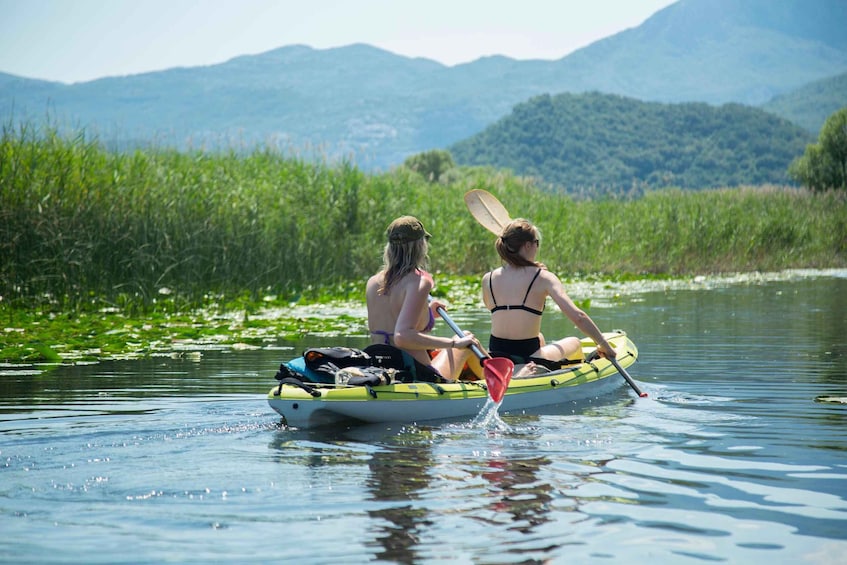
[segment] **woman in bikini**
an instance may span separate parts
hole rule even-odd
[[[406,358],[410,358],[425,367],[429,367],[445,380],[457,379],[466,361],[472,356],[471,344],[479,344],[473,334],[468,333],[463,337],[440,337],[429,334],[434,325],[438,307],[444,307],[443,303],[436,300],[429,302],[429,295],[434,286],[432,276],[424,270],[427,257],[429,235],[419,220],[411,216],[404,216],[392,221],[387,230],[388,242],[384,251],[384,264],[382,270],[367,280],[366,295],[369,328],[373,343],[391,345],[401,350]]]
[[[482,280],[482,290],[484,303],[491,312],[492,325],[489,348],[492,354],[514,358],[518,362],[527,362],[534,358],[556,362],[566,359],[581,349],[580,340],[576,337],[566,337],[546,344],[541,331],[541,321],[547,297],[551,297],[563,313],[583,332],[597,343],[599,354],[614,358],[616,353],[606,340],[592,319],[570,299],[558,277],[535,260],[540,244],[540,232],[532,223],[524,219],[515,219],[508,224],[494,244],[505,265],[485,274]]]

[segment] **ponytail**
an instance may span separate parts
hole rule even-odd
[[[495,247],[498,253],[504,262],[515,267],[534,266],[541,266],[536,262],[530,261],[520,254],[520,250],[526,243],[533,242],[540,239],[540,233],[536,227],[530,222],[524,219],[515,219],[508,224],[497,239],[495,243]]]

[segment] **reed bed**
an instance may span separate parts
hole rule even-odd
[[[470,188],[484,188],[495,194],[514,215],[531,218],[543,231],[541,260],[565,277],[589,273],[605,276],[679,275],[795,268],[830,268],[847,266],[847,199],[844,192],[814,193],[789,187],[739,188],[697,192],[674,190],[654,192],[632,200],[577,200],[537,188],[531,181],[490,169],[456,169],[436,184],[405,168],[369,175],[348,163],[315,163],[263,148],[252,152],[181,152],[157,148],[126,152],[110,151],[83,133],[71,138],[25,126],[5,127],[0,142],[0,305],[23,309],[48,304],[60,311],[87,309],[92,305],[148,311],[165,305],[190,308],[213,300],[318,297],[324,295],[361,297],[364,278],[380,267],[385,227],[396,215],[416,214],[431,233],[431,269],[450,274],[476,276],[498,264],[491,235],[473,221],[461,197]]]

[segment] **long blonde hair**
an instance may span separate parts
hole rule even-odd
[[[413,241],[399,242],[390,241],[384,248],[382,278],[378,293],[382,295],[389,293],[392,286],[408,274],[417,269],[425,270],[427,266],[428,243],[424,237]]]
[[[513,266],[519,267],[526,266],[541,266],[538,262],[529,261],[519,253],[524,244],[538,240],[540,241],[541,234],[537,227],[525,219],[519,218],[512,221],[504,227],[502,232],[495,242],[495,246],[498,253],[504,262]]]

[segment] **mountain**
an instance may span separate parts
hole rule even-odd
[[[847,106],[847,73],[842,73],[836,76],[813,82],[798,89],[776,97],[760,106],[764,110],[786,118],[812,132],[817,135],[827,118],[836,111]]]
[[[516,107],[512,113],[480,133],[449,148],[457,164],[488,166],[510,169],[518,175],[535,177],[542,182],[571,193],[625,192],[634,188],[675,186],[694,189],[745,185],[788,184],[787,167],[813,139],[812,135],[798,126],[759,109],[732,103],[717,107],[699,103],[663,104],[601,93],[565,94],[555,96],[542,95]]]
[[[401,163],[407,156],[427,149],[443,148],[471,136],[508,114],[514,106],[536,95],[598,91],[651,101],[760,104],[812,82],[847,71],[847,2],[840,0],[680,0],[653,15],[641,25],[597,42],[556,61],[519,61],[498,55],[451,67],[426,59],[402,57],[364,44],[319,51],[305,46],[287,46],[258,55],[238,57],[222,64],[100,79],[71,85],[0,75],[0,120],[47,122],[62,129],[87,128],[105,142],[118,147],[148,143],[186,148],[251,148],[257,144],[270,145],[308,157],[347,158],[366,169],[387,168]]]
[[[842,71],[847,50],[847,3],[840,0],[779,1],[763,0],[684,0],[661,10],[638,27],[597,42],[559,61],[561,70],[582,81],[583,88],[566,89],[571,92],[594,90],[647,100],[671,102],[700,101],[715,104],[734,102],[753,105],[765,102],[774,96],[797,88],[807,83]]]

